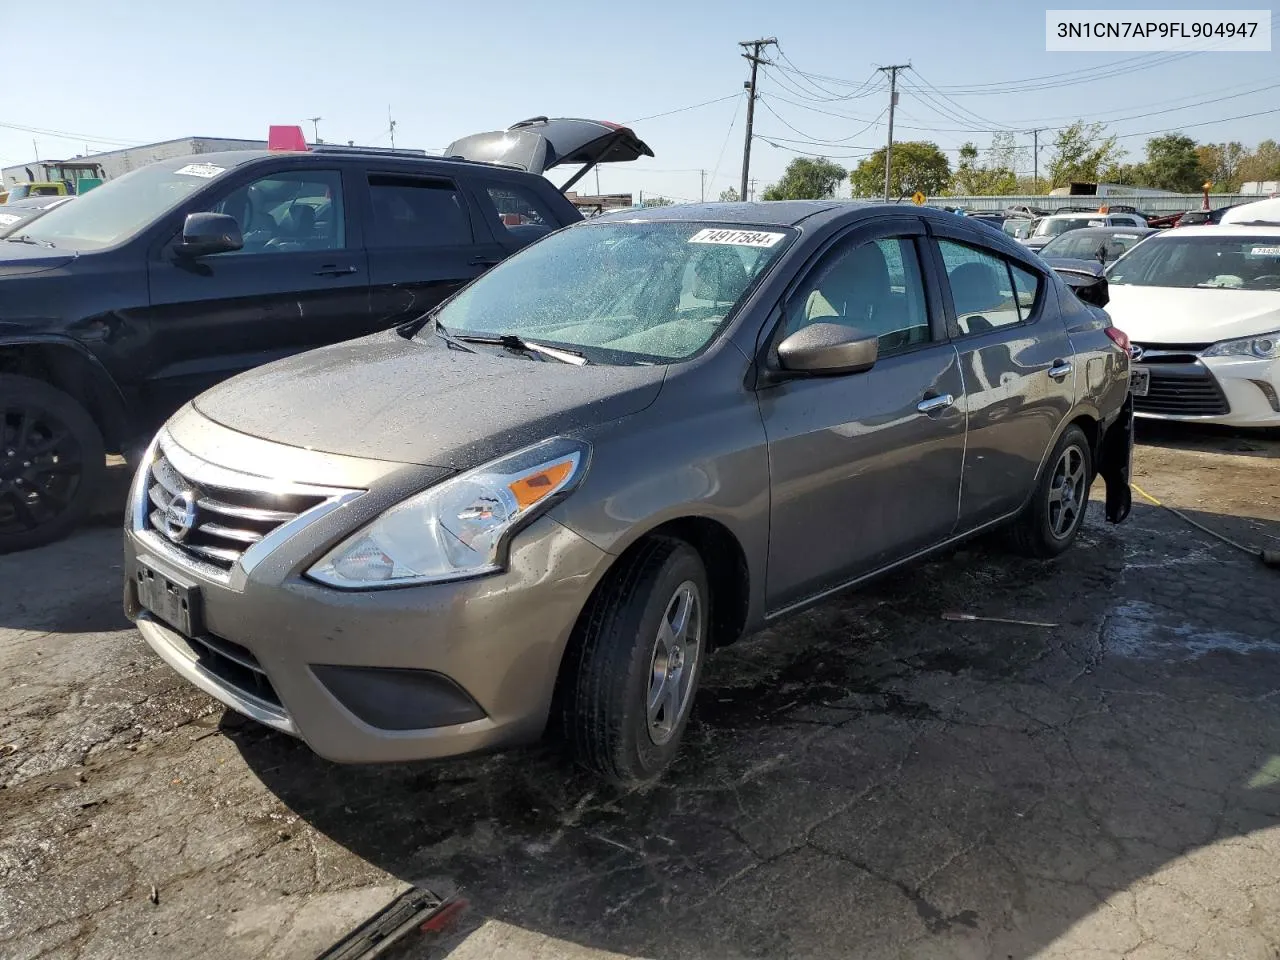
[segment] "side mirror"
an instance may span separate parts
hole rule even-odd
[[[878,359],[878,337],[868,337],[856,330],[839,324],[818,322],[807,326],[785,338],[778,347],[779,364],[785,371],[814,375],[828,375],[858,373],[871,369]]]
[[[174,246],[175,253],[181,257],[194,258],[243,249],[243,238],[238,222],[227,214],[202,212],[188,214],[184,223],[181,239]]]

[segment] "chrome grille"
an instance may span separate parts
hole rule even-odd
[[[151,463],[147,484],[147,526],[173,548],[202,563],[228,571],[249,548],[280,527],[328,499],[323,494],[292,492],[275,493],[210,484],[182,475],[160,448]]]

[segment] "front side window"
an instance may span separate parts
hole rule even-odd
[[[1280,235],[1179,237],[1175,234],[1154,237],[1138,245],[1111,266],[1107,275],[1110,284],[1182,288],[1211,288],[1280,291]]]
[[[923,282],[914,241],[910,238],[886,238],[864,243],[833,253],[811,273],[794,296],[788,308],[784,336],[817,322],[841,324],[878,339],[880,356],[892,355],[931,341]]]
[[[372,212],[369,246],[387,248],[467,246],[472,243],[472,229],[465,201],[456,185],[451,180],[387,174],[376,174],[369,177]]]
[[[1020,308],[1021,301],[1029,295],[1030,299],[1023,307],[1028,313],[1034,303],[1039,281],[1034,274],[1022,270],[1024,289],[1016,293],[1009,263],[995,253],[948,240],[938,240],[953,299],[959,336],[972,335],[1020,323],[1023,318]]]
[[[752,283],[774,262],[793,232],[779,227],[749,228],[685,221],[584,223],[535,243],[482,276],[442,307],[435,316],[445,334],[514,334],[529,341],[580,351],[592,363],[664,363],[690,358],[714,340]]]
[[[227,214],[237,220],[244,239],[243,249],[219,256],[339,249],[345,247],[345,221],[340,172],[308,170],[272,174],[235,189],[212,206],[210,212]]]

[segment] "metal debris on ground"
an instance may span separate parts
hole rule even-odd
[[[440,933],[453,920],[465,905],[464,901],[447,901],[428,890],[414,888],[401,895],[337,943],[319,955],[315,960],[369,960],[382,955],[395,943],[416,930],[428,933]]]
[[[154,905],[158,905],[159,901],[159,895],[157,886],[152,885],[150,889],[149,900]]]
[[[1055,628],[1060,624],[1015,619],[981,616],[961,612],[947,611],[942,614],[942,619],[951,621],[966,622],[984,622],[1047,628]]]

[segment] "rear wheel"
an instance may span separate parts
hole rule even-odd
[[[1059,555],[1072,545],[1078,534],[1088,507],[1089,490],[1094,476],[1091,450],[1087,437],[1079,427],[1073,424],[1060,437],[1039,479],[1031,501],[1015,523],[1011,533],[1016,549],[1030,557],[1049,558]]]
[[[578,625],[566,659],[561,696],[563,734],[576,760],[608,780],[621,785],[635,785],[656,779],[674,758],[689,717],[707,647],[710,596],[705,569],[697,552],[681,541],[656,537],[625,557],[594,594]]]
[[[68,534],[90,510],[102,484],[105,467],[104,439],[90,416],[74,398],[44,382],[22,376],[0,375],[0,554],[27,549],[52,542]]]

